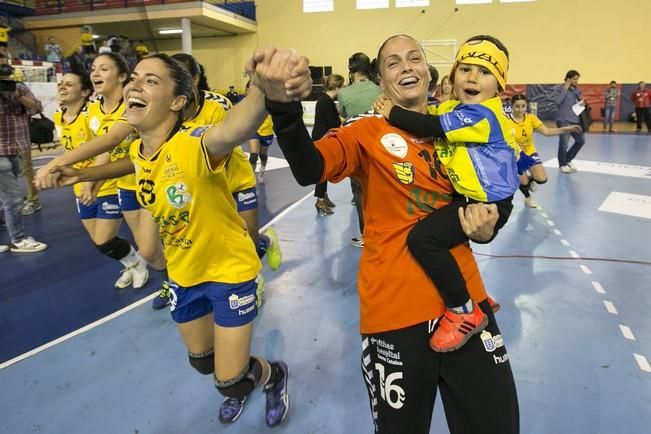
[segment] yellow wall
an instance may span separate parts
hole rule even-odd
[[[355,10],[355,0],[335,0],[335,12],[307,14],[302,13],[302,0],[256,0],[258,33],[238,36],[194,39],[192,52],[206,68],[211,87],[225,89],[231,84],[242,90],[247,79],[242,75],[244,61],[255,47],[271,45],[295,48],[308,56],[314,65],[333,65],[333,72],[347,76],[347,59],[353,52],[362,51],[374,57],[380,42],[394,33],[407,33],[419,40],[436,39],[455,39],[460,42],[473,35],[482,33],[494,35],[503,41],[511,53],[510,83],[559,83],[569,68],[581,71],[583,83],[606,83],[613,79],[619,82],[635,82],[645,79],[644,74],[651,70],[651,56],[645,56],[639,48],[651,14],[651,0],[542,0],[519,4],[501,4],[494,0],[492,4],[459,6],[456,13],[454,0],[430,0],[430,6],[422,8],[395,8],[372,10]],[[56,30],[56,36],[70,45],[79,41],[78,28]],[[171,53],[180,51],[182,41],[178,40],[158,41],[159,50]],[[38,32],[40,40],[44,41],[49,31]],[[436,58],[432,51],[429,55],[431,61]],[[441,76],[448,71],[441,67]]]

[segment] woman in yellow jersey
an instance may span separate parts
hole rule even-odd
[[[139,188],[138,197],[142,205],[151,211],[159,227],[171,282],[172,314],[188,350],[190,364],[202,374],[214,374],[216,388],[225,396],[218,416],[223,423],[233,422],[240,414],[246,399],[256,386],[266,385],[266,423],[272,427],[283,421],[289,407],[287,387],[288,371],[285,362],[270,363],[263,358],[249,356],[253,322],[257,312],[255,301],[255,277],[261,266],[244,221],[240,218],[228,185],[225,168],[233,148],[250,136],[266,115],[263,93],[254,88],[220,125],[212,126],[183,125],[182,115],[185,105],[193,99],[190,74],[177,62],[162,53],[145,58],[137,65],[125,90],[127,103],[126,118],[137,130],[141,138],[133,143],[130,150],[131,161],[124,159],[102,167],[84,169],[56,168],[53,174],[63,173],[66,184],[135,171]],[[269,49],[265,57],[257,56],[255,61],[277,72],[275,81],[265,82],[271,99],[278,100],[294,100],[306,96],[311,89],[306,59],[289,50],[277,51]],[[302,83],[290,96],[280,84]]]
[[[137,136],[134,130],[123,117],[125,108],[122,95],[129,72],[126,62],[120,55],[113,53],[105,53],[96,57],[91,68],[91,78],[95,92],[102,96],[88,105],[88,123],[95,137],[83,146],[56,158],[38,172],[36,182],[41,188],[56,186],[48,173],[52,167],[76,163],[106,152],[110,152],[110,160],[114,161],[127,157],[130,144]],[[148,280],[147,261],[157,270],[164,270],[165,263],[159,239],[151,236],[156,226],[149,213],[141,208],[136,198],[135,176],[127,175],[116,180],[118,189],[118,201],[122,215],[129,227],[139,248],[138,252],[124,240],[115,238],[98,248],[124,263],[126,268],[114,286],[121,288],[131,285],[135,288],[142,288]]]
[[[249,148],[249,161],[255,173],[257,165],[258,157],[260,158],[260,169],[258,177],[259,181],[263,183],[268,157],[268,149],[273,142],[274,133],[273,130],[273,124],[270,116],[267,116],[261,124],[254,135],[248,140]],[[247,81],[246,88],[247,94],[252,83],[248,82]]]
[[[87,107],[87,100],[93,91],[92,84],[87,76],[71,72],[64,75],[58,86],[57,96],[62,108],[54,113],[53,118],[57,132],[63,146],[67,152],[82,146],[88,141],[92,139],[93,135],[88,124]],[[75,184],[73,188],[76,199],[78,213],[82,223],[94,244],[99,248],[117,237],[122,215],[119,208],[117,194],[117,187],[114,180],[109,180],[103,183],[97,183],[98,191],[91,191],[95,187],[94,183]],[[89,167],[94,164],[95,159],[91,158],[73,165],[77,168]]]
[[[233,151],[225,166],[225,171],[229,187],[237,206],[239,214],[246,223],[249,233],[255,244],[259,258],[266,257],[268,265],[274,270],[278,269],[282,261],[282,254],[280,250],[277,236],[273,228],[267,229],[264,234],[259,234],[257,193],[255,187],[256,183],[255,176],[246,156],[239,145]],[[190,74],[192,78],[193,100],[186,106],[183,116],[185,125],[216,125],[222,122],[226,115],[226,110],[232,109],[232,103],[224,95],[209,91],[206,78],[201,67],[193,56],[185,53],[177,53],[171,57],[179,62]],[[169,286],[164,285],[159,292],[158,297],[153,300],[152,308],[158,309],[169,304],[170,296]],[[258,309],[261,305],[264,288],[264,279],[260,273],[257,282],[257,299]]]
[[[552,136],[567,133],[580,132],[581,128],[577,125],[568,126],[560,128],[545,126],[536,115],[527,113],[527,109],[528,103],[525,95],[521,94],[516,94],[511,99],[512,111],[510,116],[510,120],[513,126],[516,141],[521,149],[520,157],[517,163],[520,180],[520,184],[519,188],[525,197],[524,203],[528,207],[535,208],[539,206],[531,195],[531,191],[535,191],[535,184],[543,184],[547,182],[547,175],[543,166],[533,141],[533,134],[535,130],[546,136]]]

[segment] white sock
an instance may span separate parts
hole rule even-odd
[[[134,248],[133,246],[130,246],[130,251],[126,256],[119,260],[124,266],[128,268],[137,265],[140,261],[141,263],[142,259],[139,254]]]
[[[456,313],[462,314],[463,313],[470,313],[474,310],[473,303],[471,299],[467,299],[469,300],[464,304],[463,305],[451,308],[452,311]]]

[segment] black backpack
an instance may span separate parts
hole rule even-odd
[[[37,144],[42,144],[51,143],[53,140],[54,122],[48,118],[43,115],[43,113],[39,113],[40,118],[36,117],[30,118],[30,122],[29,127],[31,142]]]

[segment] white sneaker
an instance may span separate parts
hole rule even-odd
[[[538,208],[538,205],[534,198],[531,196],[524,199],[525,206],[526,206],[530,208]]]
[[[133,280],[132,273],[132,271],[130,267],[126,267],[128,268],[123,269],[121,273],[121,275],[117,281],[115,282],[114,287],[119,289],[123,289],[131,285]]]
[[[0,253],[1,253],[5,252],[9,250],[9,246],[7,245],[0,245]]]
[[[258,309],[260,309],[264,301],[264,297],[265,281],[263,276],[260,272],[257,276],[256,281],[257,285],[256,294],[256,304]]]
[[[39,252],[48,248],[47,244],[36,241],[31,237],[27,237],[22,240],[16,243],[12,244],[10,248],[11,252],[22,253],[26,253]]]
[[[529,189],[531,192],[535,192],[536,191],[538,187],[536,182],[533,180],[531,180],[529,184]]]
[[[258,176],[258,182],[264,182],[264,179],[266,167],[265,165],[261,165],[260,168],[260,170]]]
[[[149,275],[147,265],[144,260],[140,260],[136,265],[131,267],[132,283],[134,289],[139,289],[145,286],[148,280]]]
[[[567,165],[571,170],[573,172],[577,172],[578,170],[576,166],[571,162],[568,162]]]
[[[359,237],[353,238],[351,240],[351,245],[353,246],[362,248],[364,245],[364,241],[362,236],[360,235]]]
[[[560,166],[560,171],[565,174],[570,174],[574,172],[570,166],[568,165],[562,165],[564,166]]]

